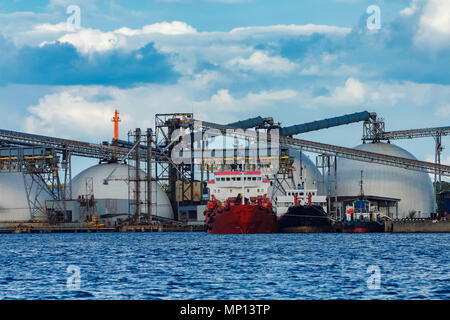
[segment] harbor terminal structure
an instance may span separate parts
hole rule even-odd
[[[450,133],[450,127],[386,131],[383,119],[378,118],[376,113],[366,111],[285,127],[276,122],[270,117],[258,117],[227,124],[204,122],[194,118],[194,113],[155,114],[154,128],[130,130],[126,139],[120,139],[118,132],[119,117],[117,110],[114,116],[114,138],[109,142],[92,143],[0,129],[0,226],[23,225],[35,225],[119,228],[125,226],[166,225],[170,224],[201,227],[205,221],[205,209],[210,196],[207,183],[214,180],[216,171],[260,172],[270,184],[266,193],[276,213],[278,199],[291,194],[293,190],[317,190],[315,196],[323,197],[325,210],[333,221],[342,221],[349,204],[360,195],[361,185],[372,206],[390,220],[412,218],[429,219],[439,211],[432,177],[435,184],[450,176],[450,166],[441,164],[442,138]],[[301,139],[301,134],[358,122],[363,122],[362,144],[352,148],[327,144]],[[418,161],[415,156],[394,144],[396,139],[434,138],[435,162]],[[85,169],[72,178],[72,163],[74,156],[99,160],[98,164]]]

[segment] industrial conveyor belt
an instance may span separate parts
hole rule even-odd
[[[398,167],[411,170],[425,171],[429,173],[435,173],[436,171],[440,172],[442,176],[450,176],[450,166],[428,162],[393,156],[371,152],[338,146],[320,143],[288,137],[280,137],[280,144],[282,145],[309,152],[320,153],[324,153],[343,158],[360,161],[380,164]]]
[[[280,145],[314,153],[323,153],[343,158],[372,163],[375,163],[403,168],[411,170],[425,171],[429,173],[434,173],[439,172],[444,176],[450,176],[450,166],[392,156],[348,148],[304,140],[288,137],[279,137]],[[106,159],[116,156],[120,157],[125,155],[129,152],[128,148],[118,147],[109,145],[95,144],[85,142],[31,134],[5,130],[0,130],[0,140],[11,145],[34,145],[49,146],[62,152],[70,152],[71,155],[91,158]],[[154,157],[162,156],[160,152],[152,151]],[[146,161],[146,152],[142,152],[141,160]],[[208,123],[208,126],[214,127],[214,124]],[[223,125],[218,127],[223,130]]]
[[[445,136],[450,134],[450,128],[448,125],[447,127],[425,128],[421,129],[401,130],[385,132],[380,134],[379,138],[389,140],[406,139],[410,139],[424,137],[430,137],[440,135]]]

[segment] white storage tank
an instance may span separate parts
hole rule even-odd
[[[31,175],[18,172],[2,172],[0,175],[0,222],[23,222],[32,220],[30,204],[34,213],[34,221],[46,221],[45,206],[45,201],[51,199],[51,196],[40,188],[36,182],[33,182]]]
[[[279,175],[279,180],[285,190],[292,189],[296,189],[300,186],[301,188],[308,189],[318,189],[318,194],[324,194],[324,187],[317,184],[317,179],[321,182],[321,173],[317,169],[315,165],[311,159],[303,152],[293,149],[289,149],[289,156],[294,158],[292,166],[292,179],[283,179],[283,175]],[[278,190],[274,196],[283,194]],[[272,195],[272,187],[270,187],[268,191]]]
[[[72,179],[72,196],[75,200],[79,196],[86,195],[87,191],[86,181],[92,179],[93,194],[96,200],[104,199],[113,200],[128,200],[128,186],[127,182],[128,176],[128,166],[124,164],[110,163],[93,166],[83,171]],[[174,219],[173,211],[168,197],[164,191],[158,185],[154,180],[152,183],[152,214],[163,218]],[[141,182],[141,198],[145,204],[146,198],[146,182]],[[113,172],[107,184],[104,184],[104,180]],[[142,204],[142,213],[146,213],[146,206]],[[146,173],[141,170],[141,177],[144,178]],[[134,182],[132,182],[131,187],[134,191]],[[129,196],[133,199],[133,191]],[[133,174],[135,169],[131,168]]]
[[[404,218],[408,217],[410,211],[416,211],[415,217],[429,217],[431,212],[435,212],[435,198],[433,186],[429,174],[425,172],[416,171],[378,164],[370,163],[338,158],[337,166],[338,196],[357,196],[360,192],[361,171],[363,171],[363,185],[364,193],[369,196],[374,196],[400,199],[398,206],[398,218]],[[355,149],[378,153],[412,159],[416,159],[411,153],[393,144],[377,142],[358,145]]]

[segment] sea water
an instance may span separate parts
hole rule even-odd
[[[0,299],[228,299],[428,299],[450,299],[450,234],[267,234],[245,235],[215,235],[198,232],[186,233],[84,233],[62,234],[0,234]]]

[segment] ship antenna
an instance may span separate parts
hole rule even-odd
[[[245,159],[243,155],[242,168],[242,205],[246,204],[245,203]]]
[[[361,174],[360,189],[360,193],[361,197],[364,197],[363,184],[363,170],[361,170]]]

